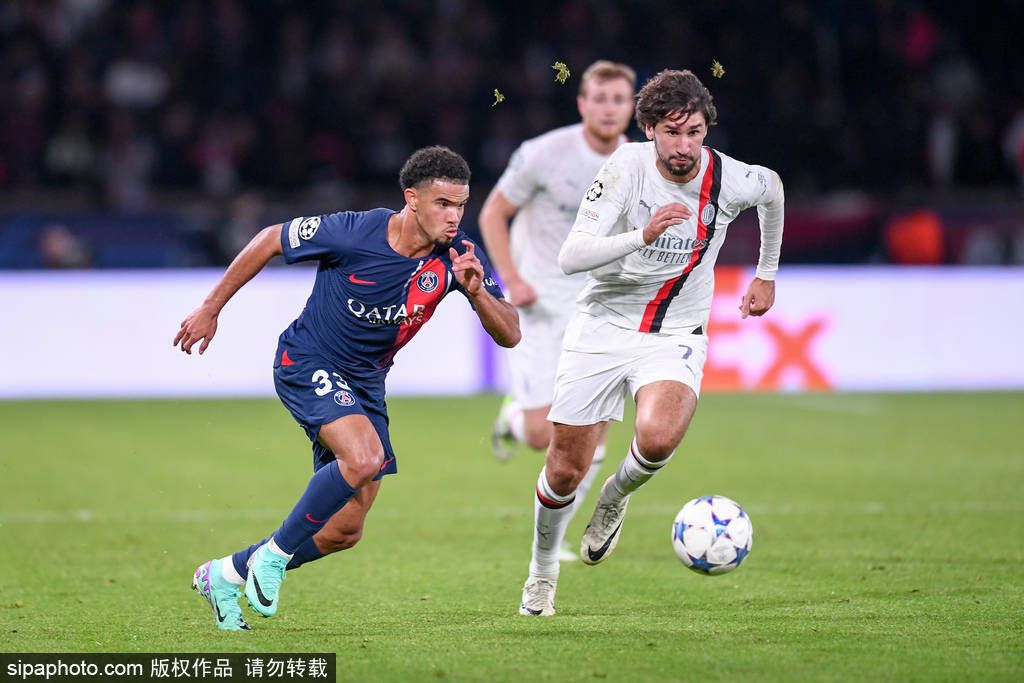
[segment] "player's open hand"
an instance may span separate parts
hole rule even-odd
[[[757,317],[763,315],[773,306],[775,298],[775,282],[758,278],[754,278],[749,284],[747,292],[743,297],[739,308],[742,318],[748,317],[748,315]]]
[[[666,230],[674,225],[678,225],[691,217],[692,213],[689,208],[682,204],[674,202],[659,207],[652,215],[643,232],[643,239],[646,244],[651,244],[661,236]]]
[[[461,255],[451,246],[449,253],[452,264],[452,270],[461,287],[471,296],[475,296],[481,289],[483,278],[483,266],[475,254],[475,245],[470,241],[462,239],[462,244],[466,247],[466,251]]]
[[[217,330],[217,323],[218,313],[210,310],[205,306],[201,306],[194,311],[182,322],[179,330],[175,336],[172,345],[177,347],[180,343],[181,350],[190,355],[193,345],[202,340],[198,350],[199,354],[203,354],[213,338]]]
[[[538,300],[538,295],[536,291],[529,282],[517,278],[506,283],[509,297],[508,300],[513,306],[520,307],[528,306],[534,303]]]

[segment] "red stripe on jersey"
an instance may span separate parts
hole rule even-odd
[[[655,296],[646,306],[639,330],[643,332],[658,331],[652,329],[659,308],[668,298],[678,281],[688,275],[699,262],[706,249],[698,249],[691,252],[690,259],[682,272],[664,283]],[[697,216],[697,242],[707,239],[708,226],[703,223],[702,218],[703,211],[710,199],[715,167],[715,160],[709,149],[707,166],[704,170],[701,186]]]
[[[288,356],[287,349],[285,349],[282,354],[281,361],[281,366],[289,366],[294,364],[294,361]]]
[[[406,319],[401,325],[389,355],[389,359],[414,336],[433,314],[437,305],[445,295],[448,286],[447,267],[439,258],[432,258],[413,274],[410,280],[405,304],[406,310]],[[421,283],[433,283],[433,287],[426,287],[430,291],[425,291]],[[430,278],[429,273],[433,273],[434,277]]]

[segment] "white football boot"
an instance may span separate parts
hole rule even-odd
[[[511,459],[515,454],[516,439],[511,430],[510,419],[510,414],[515,405],[511,395],[506,394],[492,428],[491,443],[494,457],[501,462],[505,462]]]
[[[519,615],[530,616],[551,616],[555,614],[554,602],[557,580],[530,576],[524,585],[521,604],[519,610]]]
[[[580,549],[580,557],[583,562],[589,565],[594,565],[600,563],[613,553],[618,541],[629,498],[628,496],[617,503],[607,502],[606,490],[612,485],[613,476],[607,479],[603,486],[593,514],[585,530]]]
[[[522,587],[522,602],[519,606],[519,613],[525,616],[555,616],[555,587],[559,584],[557,579],[544,579],[540,577],[530,577]]]

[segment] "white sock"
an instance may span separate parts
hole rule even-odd
[[[604,488],[601,493],[602,502],[617,503],[638,489],[653,477],[671,459],[672,455],[660,462],[652,462],[641,454],[634,437],[630,445],[630,451],[620,464],[611,481],[612,485]]]
[[[289,554],[283,551],[276,543],[273,537],[267,543],[268,550],[277,554],[290,560],[293,556],[293,554]]]
[[[245,583],[245,581],[240,575],[235,568],[232,555],[228,555],[228,556],[220,560],[222,576],[229,582],[235,585],[241,585]]]
[[[583,503],[586,496],[593,484],[604,461],[606,452],[606,446],[600,443],[595,450],[595,454],[590,467],[578,486],[575,492],[575,500],[572,506],[573,516]]]
[[[511,401],[508,406],[508,419],[510,431],[518,443],[526,443],[525,426],[525,415],[521,406],[515,401]]]
[[[574,493],[563,496],[554,493],[547,482],[546,469],[542,469],[538,481],[535,498],[535,519],[534,540],[529,573],[531,577],[540,577],[557,580],[559,572],[559,549],[564,537],[567,526],[572,516]]]

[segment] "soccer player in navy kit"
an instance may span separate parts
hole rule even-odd
[[[463,158],[449,149],[435,146],[418,150],[407,161],[399,174],[406,204],[400,212],[383,209],[300,218],[265,228],[241,251],[203,303],[183,321],[173,343],[189,355],[197,342],[202,355],[216,333],[218,313],[232,296],[276,255],[282,254],[287,262],[319,260],[316,281],[303,313],[281,334],[273,365],[276,392],[312,442],[314,473],[304,494],[281,525],[270,537],[228,556],[204,563],[194,572],[193,587],[210,603],[218,629],[248,630],[239,605],[242,590],[255,611],[268,618],[277,612],[279,588],[287,570],[354,545],[360,539],[365,518],[379,489],[381,476],[398,471],[389,436],[383,384],[395,354],[426,323],[443,297],[455,289],[468,298],[486,331],[500,346],[513,347],[520,339],[518,316],[493,279],[486,259],[458,227],[468,201],[470,169]]]

